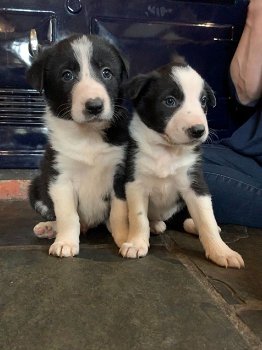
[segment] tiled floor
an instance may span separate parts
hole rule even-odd
[[[192,236],[174,231],[168,231],[160,237],[152,237],[149,256],[138,260],[126,260],[119,256],[110,236],[103,227],[93,231],[82,238],[80,257],[63,259],[48,256],[49,240],[40,240],[33,236],[32,228],[39,218],[29,207],[27,202],[0,201],[0,325],[0,349],[20,350],[47,349],[80,350],[121,349],[125,350],[206,349],[210,350],[223,349],[260,349],[262,334],[262,230],[248,229],[241,227],[227,226],[223,228],[223,237],[232,247],[240,252],[245,260],[246,266],[245,270],[222,269],[206,260],[198,239]]]

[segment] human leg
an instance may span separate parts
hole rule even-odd
[[[204,145],[203,150],[203,167],[205,179],[208,185],[211,194],[215,216],[219,224],[236,224],[253,227],[262,227],[262,168],[257,162],[250,158],[241,155],[222,145]]]

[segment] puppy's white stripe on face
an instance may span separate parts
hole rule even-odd
[[[197,95],[198,99],[199,98],[204,86],[204,83],[202,77],[193,69],[189,66],[184,66],[186,67],[172,67],[172,77],[182,88],[184,92],[187,95],[188,99],[195,99]]]
[[[93,54],[93,44],[86,36],[82,36],[81,38],[74,40],[71,44],[75,57],[80,66],[80,70],[78,78],[72,89],[72,102],[71,113],[73,120],[80,124],[87,122],[100,120],[110,120],[113,114],[113,107],[109,96],[105,86],[98,75],[99,73],[94,70],[91,63],[91,58]],[[93,115],[86,115],[85,105],[88,101],[96,99],[102,100],[103,106],[102,111],[98,117]]]
[[[182,109],[187,113],[189,112],[202,117],[204,115],[203,110],[201,107],[200,100],[201,94],[203,90],[204,86],[204,82],[201,76],[193,69],[189,66],[184,67],[172,67],[172,78],[181,86],[184,96],[184,102],[181,109]]]
[[[93,51],[93,47],[92,43],[86,36],[82,36],[81,38],[75,40],[71,43],[76,59],[80,66],[80,77],[79,81],[85,77],[90,77],[94,75],[90,62],[91,62],[91,58]]]
[[[166,128],[166,134],[174,143],[181,144],[185,144],[191,141],[186,131],[193,126],[199,124],[203,124],[205,127],[205,132],[200,141],[204,142],[208,134],[208,127],[206,117],[200,102],[201,95],[204,88],[204,82],[200,75],[193,69],[189,65],[184,67],[172,67],[171,74],[172,79],[179,85],[184,95],[184,99],[179,109],[175,113],[169,121]]]

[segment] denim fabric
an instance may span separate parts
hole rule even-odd
[[[249,157],[244,156],[236,152],[227,146],[219,144],[207,144],[203,146],[203,165],[204,175],[211,194],[215,216],[218,223],[223,224],[237,224],[252,227],[257,227],[262,228],[262,166],[255,160]]]

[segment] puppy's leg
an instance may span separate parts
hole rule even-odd
[[[188,218],[184,221],[183,226],[184,230],[188,233],[190,233],[198,236],[199,234],[197,230],[196,226],[192,218]],[[218,230],[219,234],[221,231],[221,229],[218,225]]]
[[[120,252],[124,257],[133,258],[142,257],[146,255],[148,251],[149,243],[150,230],[149,223],[147,216],[148,206],[148,196],[144,193],[142,188],[135,183],[137,182],[131,182],[126,184],[126,193],[128,209],[129,227],[129,232],[127,242],[121,245]]]
[[[166,225],[164,221],[151,221],[149,222],[150,226],[150,230],[152,233],[159,234],[163,233],[166,229]]]
[[[111,206],[109,222],[109,228],[108,226],[109,231],[111,231],[113,238],[116,244],[119,248],[121,247],[123,243],[127,241],[129,228],[128,225],[128,213],[127,204],[126,200],[119,199],[115,196],[113,194],[113,197],[111,201]]]
[[[188,233],[190,233],[198,236],[199,235],[195,224],[192,218],[188,218],[184,221],[183,226],[184,230]]]
[[[35,234],[38,238],[46,238],[51,239],[56,237],[57,229],[56,225],[56,221],[49,221],[45,222],[40,222],[35,226],[33,230]]]
[[[58,179],[58,181],[50,186],[50,194],[54,204],[55,213],[57,221],[57,233],[55,241],[51,246],[49,250],[49,254],[62,257],[67,257],[77,255],[79,252],[79,243],[80,225],[79,218],[77,212],[77,201],[74,192],[72,184],[70,181],[62,181]]]
[[[187,205],[189,211],[194,223],[195,223],[197,232],[199,233],[199,237],[205,251],[206,257],[213,261],[218,265],[225,267],[230,267],[239,268],[244,267],[244,262],[241,256],[226,245],[222,240],[219,234],[219,229],[216,222],[214,215],[210,196],[206,195],[197,195],[193,190],[189,190],[182,194]]]

